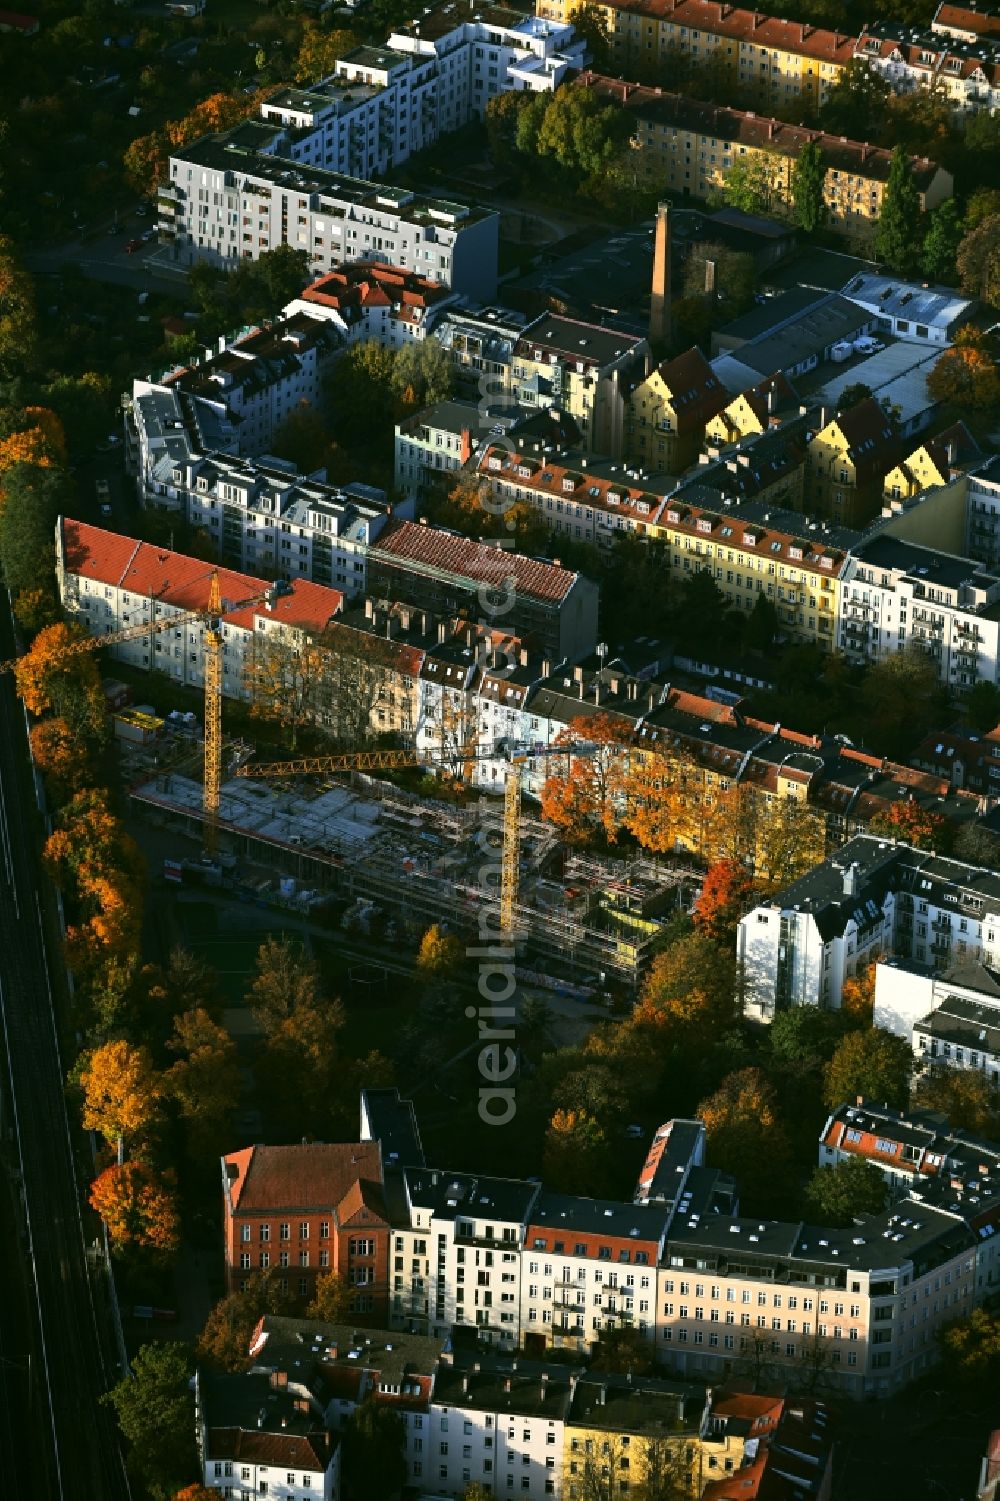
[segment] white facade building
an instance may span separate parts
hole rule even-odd
[[[1000,575],[979,563],[884,534],[861,546],[845,560],[839,594],[838,644],[850,660],[875,663],[914,644],[935,661],[941,681],[954,693],[962,693],[981,681],[996,683],[1000,661]]]

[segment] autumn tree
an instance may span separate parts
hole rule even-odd
[[[732,944],[740,920],[750,905],[753,889],[748,873],[742,863],[729,859],[715,861],[708,869],[692,914],[696,926],[721,947]]]
[[[305,633],[281,631],[254,632],[253,647],[245,678],[251,701],[250,712],[252,717],[268,720],[282,725],[287,748],[293,752],[297,748],[299,731],[319,719],[325,698],[322,651]]]
[[[951,826],[945,817],[931,809],[924,808],[912,796],[895,802],[884,812],[877,813],[869,822],[869,830],[872,834],[899,840],[916,848],[946,852],[950,844]]]
[[[872,1025],[877,971],[877,961],[873,960],[862,968],[854,975],[846,976],[841,989],[841,1014],[849,1025],[868,1028]]]
[[[258,949],[255,974],[247,994],[247,1003],[265,1033],[271,1033],[299,1007],[319,1008],[323,997],[318,965],[301,944],[283,934],[278,937],[268,935]]]
[[[301,44],[293,68],[293,75],[296,82],[308,84],[317,82],[334,72],[336,63],[359,45],[359,36],[347,29],[337,29],[327,30],[318,23],[306,20],[303,26]]]
[[[58,716],[41,721],[33,726],[30,735],[32,755],[46,780],[47,786],[57,802],[62,800],[67,794],[79,789],[89,770],[87,760],[81,753],[81,747],[66,721]]]
[[[780,1203],[790,1154],[790,1143],[779,1119],[774,1089],[763,1073],[757,1068],[747,1068],[726,1076],[715,1093],[698,1104],[696,1114],[706,1125],[708,1155],[713,1164],[735,1177],[746,1200],[763,1212]],[[766,1141],[767,1151],[761,1151],[761,1141]]]
[[[938,1340],[946,1382],[964,1389],[995,1390],[1000,1377],[1000,1311],[983,1307],[975,1309],[966,1317],[945,1325],[939,1332]]]
[[[422,937],[416,960],[416,967],[427,980],[445,978],[454,975],[462,963],[464,951],[461,941],[455,934],[445,931],[437,922],[427,928]]]
[[[235,1044],[227,1032],[201,1007],[196,1007],[174,1017],[172,1034],[165,1046],[178,1057],[163,1077],[164,1094],[174,1102],[188,1129],[191,1154],[196,1158],[218,1150],[240,1094],[241,1082]]]
[[[123,1039],[101,1045],[85,1054],[79,1076],[84,1095],[83,1125],[85,1129],[97,1131],[113,1146],[121,1139],[142,1136],[156,1119],[161,1090],[147,1048],[134,1046]]]
[[[293,1307],[293,1300],[287,1292],[282,1291],[277,1269],[273,1267],[265,1271],[256,1272],[245,1279],[248,1285],[246,1289],[229,1293],[214,1305],[196,1342],[196,1352],[199,1359],[219,1369],[232,1372],[245,1371],[250,1363],[249,1346],[254,1329],[263,1316],[289,1314]]]
[[[448,352],[436,338],[425,339],[405,344],[397,351],[393,366],[390,385],[395,394],[408,406],[423,406],[444,400],[451,394],[454,381],[454,369]]]
[[[941,355],[927,376],[927,389],[933,400],[975,410],[991,410],[1000,404],[1000,380],[995,363],[986,349],[970,344],[956,344]]]
[[[164,1342],[144,1345],[131,1362],[130,1372],[102,1399],[114,1408],[121,1432],[130,1447],[130,1465],[139,1471],[153,1495],[167,1495],[179,1489],[197,1469],[194,1398],[190,1383],[194,1365],[188,1345],[178,1342]]]
[[[956,265],[962,291],[969,295],[979,297],[991,307],[1000,306],[1000,197],[996,206],[978,222],[968,227],[956,254]]]
[[[705,932],[695,932],[674,942],[654,957],[642,988],[642,1008],[657,1012],[674,1027],[679,1041],[692,1044],[709,1043],[736,1020],[736,961],[732,952],[719,946]]]
[[[122,1164],[113,1164],[102,1172],[90,1188],[89,1203],[104,1221],[113,1247],[119,1251],[131,1248],[154,1251],[166,1256],[176,1253],[180,1242],[180,1223],[173,1186],[174,1175],[169,1172],[155,1172],[148,1164],[138,1161],[127,1161]]]
[[[99,742],[106,733],[106,712],[98,667],[91,651],[71,652],[73,645],[89,638],[80,626],[57,623],[40,631],[26,653],[18,659],[15,669],[17,691],[31,714],[39,716],[51,711],[65,719],[75,734],[90,742]]]
[[[330,1323],[342,1323],[352,1315],[353,1293],[351,1287],[335,1269],[319,1275],[316,1281],[313,1298],[306,1310],[306,1317]]]
[[[611,60],[612,41],[605,13],[600,6],[585,1],[570,12],[568,18],[577,35],[585,41],[589,58],[589,66],[598,73],[605,73]]]
[[[609,1140],[603,1125],[585,1110],[572,1111],[556,1110],[551,1119],[545,1138],[543,1168],[544,1180],[557,1192],[583,1194],[598,1197],[610,1189],[611,1149]]]
[[[623,804],[622,823],[642,847],[654,853],[670,853],[682,848],[703,854],[708,815],[705,773],[693,756],[681,748],[659,748],[655,751],[633,746],[620,778],[620,787]]]
[[[824,1101],[832,1109],[861,1097],[897,1108],[904,1108],[908,1100],[910,1076],[913,1062],[910,1047],[906,1040],[880,1028],[874,1027],[869,1031],[853,1031],[847,1034],[839,1044],[824,1072]]]
[[[725,204],[750,214],[766,214],[771,211],[781,176],[781,158],[766,152],[757,152],[751,155],[737,158],[724,175],[720,195]]]
[[[268,1082],[268,1095],[272,1109],[287,1122],[286,1129],[303,1129],[316,1133],[321,1132],[330,1112],[330,1101],[337,1083],[338,1035],[346,1020],[342,1003],[319,998],[313,1002],[299,1001],[290,1013],[274,1023],[268,1037],[265,1058]]]
[[[953,1128],[966,1130],[979,1137],[994,1138],[1000,1135],[1000,1092],[991,1086],[984,1074],[974,1069],[930,1064],[917,1079],[911,1095],[911,1106],[943,1113]]]
[[[218,1491],[205,1487],[196,1482],[185,1487],[174,1495],[173,1501],[218,1501]]]
[[[805,1215],[813,1222],[821,1225],[848,1227],[861,1215],[875,1215],[884,1208],[888,1192],[885,1180],[876,1167],[859,1157],[853,1157],[832,1167],[822,1166],[816,1168],[805,1189]]]
[[[348,449],[362,449],[391,437],[395,415],[388,400],[395,363],[395,353],[375,340],[365,340],[353,345],[334,362],[325,384],[325,394],[328,405],[332,435]]]
[[[572,719],[555,743],[566,745],[567,755],[548,757],[548,774],[541,790],[542,815],[562,830],[564,838],[571,843],[582,843],[599,836],[612,843],[617,837],[619,814],[619,796],[622,784],[625,727],[612,715],[598,714],[590,718],[580,717]],[[594,748],[586,754],[573,754],[572,747],[585,744]]]

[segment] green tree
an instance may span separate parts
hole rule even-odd
[[[780,166],[780,159],[767,153],[756,153],[743,158],[737,158],[724,175],[719,195],[724,203],[750,214],[765,214],[772,211]]]
[[[346,1501],[391,1501],[399,1492],[406,1480],[405,1433],[402,1417],[399,1412],[383,1403],[368,1399],[355,1408],[344,1427],[342,1441],[342,1471]]]
[[[38,357],[34,286],[29,274],[21,265],[13,242],[8,236],[0,234],[0,379],[10,380],[34,368]]]
[[[818,142],[809,140],[803,148],[796,161],[791,178],[791,192],[795,223],[807,234],[815,234],[825,226],[828,216],[828,209],[824,199],[824,189],[826,178],[826,165],[822,148]]]
[[[836,1227],[849,1227],[858,1216],[878,1213],[886,1206],[887,1184],[878,1169],[860,1157],[854,1157],[833,1167],[817,1166],[805,1190],[805,1216],[814,1223]]]
[[[923,242],[921,267],[923,275],[931,282],[953,284],[957,277],[956,266],[958,249],[963,237],[963,220],[955,198],[947,198],[930,213],[927,231]]]
[[[556,1192],[586,1194],[597,1197],[610,1190],[611,1146],[604,1126],[585,1110],[556,1110],[551,1119],[545,1139],[543,1169],[545,1180]]]
[[[873,394],[871,388],[861,381],[851,383],[844,387],[837,401],[837,412],[842,413],[850,410],[861,402],[870,398]]]
[[[612,39],[607,25],[606,12],[597,4],[585,3],[570,12],[568,19],[578,34],[586,42],[589,59],[589,66],[598,73],[606,73],[611,60]]]
[[[858,697],[866,736],[874,747],[887,756],[905,761],[911,749],[933,726],[943,722],[942,716],[947,712],[947,695],[940,682],[936,664],[915,645],[884,658],[866,674]]]
[[[903,275],[913,274],[919,268],[921,243],[920,228],[920,200],[911,161],[902,146],[893,147],[889,172],[874,240],[874,251],[877,258],[891,269]]]
[[[409,404],[425,405],[444,400],[451,394],[453,383],[453,367],[448,353],[436,339],[429,338],[404,345],[396,355],[391,378],[391,389]]]
[[[685,298],[696,299],[706,297],[707,262],[713,262],[715,267],[714,301],[720,317],[732,318],[752,306],[757,277],[753,256],[733,251],[719,242],[696,242],[692,246],[684,266],[683,291]]]
[[[55,543],[55,524],[58,517],[66,509],[67,485],[61,470],[20,463],[14,465],[3,473],[4,504],[0,514],[0,561],[5,581],[12,595],[38,590],[54,599]]]
[[[393,352],[372,339],[352,346],[334,364],[326,383],[325,394],[328,402],[333,436],[347,448],[370,448],[389,441],[393,424],[393,413],[387,397],[390,390],[395,361]]]
[[[966,294],[979,297],[990,306],[1000,306],[1000,211],[984,218],[964,235],[957,250],[956,262],[961,288]]]
[[[768,1031],[768,1042],[772,1059],[777,1066],[796,1074],[815,1073],[830,1059],[842,1036],[841,1021],[837,1014],[810,1006],[797,1006],[778,1012]]]
[[[1000,722],[1000,691],[995,684],[984,679],[976,683],[966,695],[964,703],[965,713],[972,727],[983,734],[994,729]]]
[[[824,1072],[824,1102],[832,1109],[861,1097],[896,1108],[903,1108],[907,1104],[913,1059],[908,1041],[880,1028],[874,1027],[870,1030],[849,1032],[840,1042]]]
[[[977,228],[984,220],[995,216],[1000,217],[1000,188],[990,187],[980,187],[971,194],[966,203],[964,218],[964,227],[966,235]]]
[[[137,1472],[154,1498],[166,1498],[184,1484],[196,1470],[194,1397],[189,1385],[194,1366],[187,1345],[171,1342],[144,1345],[132,1363],[131,1374],[120,1382],[103,1398],[114,1408],[121,1431],[130,1448],[130,1468]]]
[[[621,112],[608,105],[602,105],[591,95],[579,90],[562,88],[547,98],[548,102],[539,124],[534,147],[536,154],[544,158],[551,157],[560,169],[580,177],[586,177],[601,172],[613,152],[616,139],[625,133],[625,124]]]
[[[831,134],[861,141],[870,141],[880,136],[886,121],[892,90],[886,81],[861,59],[852,59],[840,72],[829,88],[819,116],[822,128]]]
[[[492,97],[487,103],[484,115],[484,121],[491,159],[498,168],[512,166],[517,158],[517,139],[518,123],[522,107],[526,101],[524,94],[513,91],[505,91]]]

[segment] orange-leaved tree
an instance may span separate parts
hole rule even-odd
[[[592,717],[579,716],[570,721],[554,743],[567,746],[567,756],[550,756],[547,776],[541,791],[541,808],[544,817],[561,829],[566,840],[573,843],[584,843],[600,835],[612,844],[616,840],[620,823],[620,805],[625,769],[625,741],[629,728],[628,722],[607,714],[597,714]],[[588,746],[587,752],[572,754],[573,745]]]
[[[779,1119],[773,1086],[759,1068],[746,1068],[726,1076],[713,1094],[698,1105],[696,1115],[706,1124],[707,1150],[714,1165],[735,1176],[744,1196],[758,1212],[767,1212],[781,1205],[790,1154],[790,1144],[785,1130]],[[767,1151],[761,1151],[761,1142],[767,1142]]]
[[[30,734],[32,754],[36,763],[47,779],[59,790],[78,789],[88,770],[86,758],[81,755],[79,745],[66,721],[60,717],[53,717],[40,722],[33,727]]]
[[[936,811],[924,808],[912,797],[892,804],[887,811],[876,814],[869,824],[869,831],[874,834],[898,839],[915,847],[943,852],[949,847],[953,831],[949,821]]]
[[[749,907],[753,892],[753,886],[746,868],[741,862],[731,859],[721,859],[710,865],[705,875],[701,891],[694,907],[692,916],[696,926],[719,944],[727,944],[733,941],[738,923]]]
[[[193,1156],[218,1148],[241,1088],[235,1044],[225,1029],[218,1025],[203,1007],[195,1007],[174,1018],[172,1034],[166,1046],[179,1057],[163,1077],[164,1091],[175,1102],[180,1115],[186,1122]]]
[[[84,1094],[83,1125],[85,1129],[98,1131],[110,1144],[116,1144],[121,1138],[139,1136],[149,1129],[157,1115],[161,1086],[153,1068],[149,1052],[144,1046],[136,1046],[124,1040],[116,1040],[100,1046],[83,1055],[79,1078]]]
[[[39,716],[51,711],[65,718],[74,732],[82,738],[100,740],[106,731],[106,711],[98,668],[92,650],[67,655],[68,649],[88,636],[80,625],[59,622],[41,629],[26,653],[18,659],[14,670],[17,691],[31,714]]]
[[[146,1162],[129,1161],[107,1167],[92,1184],[89,1199],[91,1205],[104,1221],[113,1246],[120,1251],[131,1246],[167,1254],[177,1251],[180,1239],[180,1224],[171,1172],[155,1172]]]

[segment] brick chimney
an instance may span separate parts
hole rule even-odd
[[[461,432],[460,445],[460,464],[463,466],[468,462],[472,454],[472,450],[471,431],[464,427]]]
[[[651,298],[649,340],[654,349],[667,343],[670,337],[671,259],[671,239],[670,204],[662,201],[658,206],[655,232]]]

